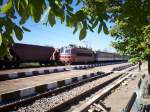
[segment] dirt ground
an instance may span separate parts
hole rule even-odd
[[[107,97],[104,101],[104,102],[106,106],[106,107],[110,107],[111,108],[111,112],[121,112],[121,111],[127,104],[133,93],[134,92],[137,90],[137,85],[139,80],[141,76],[141,73],[138,73],[138,69],[137,69],[132,73],[136,72],[135,73],[136,78],[135,76],[134,79],[129,78],[122,83],[120,87],[113,91],[112,94]]]
[[[148,62],[143,62],[142,64],[142,68],[143,70],[147,70],[148,68]]]

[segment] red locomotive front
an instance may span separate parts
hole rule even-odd
[[[70,63],[74,62],[74,58],[75,56],[72,51],[72,48],[70,47],[62,47],[60,50],[60,61],[65,64],[72,64]]]
[[[61,48],[60,53],[60,61],[66,64],[81,63],[88,63],[93,62],[95,61],[95,57],[94,53],[91,49],[78,47],[72,45],[70,46],[69,46]]]

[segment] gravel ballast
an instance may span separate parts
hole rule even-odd
[[[25,107],[22,107],[18,108],[17,112],[43,112],[48,111],[57,106],[61,104],[66,101],[67,101],[72,98],[81,94],[82,93],[86,92],[86,91],[99,85],[108,80],[113,78],[114,77],[118,76],[120,74],[112,74],[106,77],[100,78],[90,82],[84,84],[80,86],[76,87],[72,89],[61,93],[54,96],[51,96],[43,98],[37,100],[31,104]]]

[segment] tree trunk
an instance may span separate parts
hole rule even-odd
[[[150,59],[148,59],[148,73],[150,76]]]

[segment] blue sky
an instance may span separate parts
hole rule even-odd
[[[58,21],[56,25],[55,26],[51,28],[50,25],[46,26],[41,24],[42,23],[35,24],[37,23],[32,22],[32,20],[29,20],[25,25],[25,27],[29,28],[32,31],[30,32],[24,32],[24,36],[23,40],[19,41],[14,37],[15,41],[16,42],[30,44],[41,45],[45,46],[46,45],[51,46],[55,46],[53,47],[59,48],[63,46],[66,46],[70,44],[74,44],[84,46],[86,46],[86,44],[90,47],[94,49],[94,50],[98,50],[98,49],[102,50],[106,50],[112,52],[116,51],[110,46],[112,40],[113,42],[113,38],[108,35],[105,35],[102,31],[99,35],[95,29],[95,32],[88,32],[86,37],[84,40],[80,41],[79,38],[79,32],[73,35],[73,29],[71,28],[66,27],[65,24],[62,24]]]
[[[57,48],[59,48],[63,46],[66,46],[70,44],[74,44],[82,46],[84,46],[88,45],[88,47],[90,47],[95,50],[105,50],[111,52],[115,52],[115,49],[111,47],[111,41],[113,41],[113,37],[112,39],[109,35],[105,35],[102,31],[100,34],[98,34],[96,29],[95,32],[88,32],[86,37],[84,40],[80,41],[79,38],[79,31],[75,34],[73,36],[73,29],[71,28],[66,27],[65,24],[61,24],[58,20],[57,23],[52,29],[50,26],[51,25],[46,26],[41,23],[35,24],[31,19],[31,17],[24,26],[28,28],[32,31],[30,32],[24,32],[24,36],[23,40],[19,41],[14,37],[15,42],[22,43],[38,45],[49,46],[53,46]],[[82,4],[74,8],[76,12],[81,6],[82,8]],[[109,27],[109,22],[108,25]],[[74,2],[73,4],[75,4]]]

